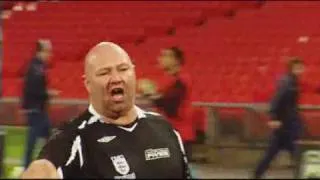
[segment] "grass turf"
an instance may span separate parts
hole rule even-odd
[[[25,144],[27,136],[27,128],[25,127],[5,126],[2,126],[2,127],[6,133],[5,138],[4,148],[3,171],[2,178],[17,178],[10,175],[13,173],[11,173],[14,167],[21,166],[23,165],[24,152],[25,148]],[[34,151],[34,157],[38,154],[40,150],[43,143],[37,143],[37,144]]]

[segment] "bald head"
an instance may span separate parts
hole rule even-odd
[[[92,65],[99,64],[104,61],[108,61],[112,63],[113,60],[115,62],[119,60],[123,62],[128,63],[132,65],[131,59],[130,58],[126,51],[116,44],[111,42],[100,42],[100,43],[96,45],[92,48],[90,49],[85,58],[85,74],[87,77],[88,73],[90,73],[92,69]]]
[[[120,114],[126,112],[133,107],[135,96],[136,79],[134,67],[126,51],[119,46],[113,43],[109,42],[102,42],[91,48],[85,58],[85,85],[89,94],[89,97],[91,102],[97,110],[109,117],[115,117]]]

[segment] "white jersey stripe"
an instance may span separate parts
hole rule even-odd
[[[66,164],[65,165],[67,166],[71,164],[71,163],[75,158],[78,152],[80,164],[80,167],[84,166],[83,165],[83,159],[82,152],[81,139],[79,135],[75,138],[75,139],[72,146],[71,151],[70,157],[69,158]]]
[[[87,121],[83,121],[81,124],[81,125],[78,126],[78,129],[84,129],[87,123]]]
[[[63,179],[64,178],[62,168],[60,167],[59,166],[57,170],[57,174],[58,174],[60,179]]]
[[[176,135],[179,142],[180,148],[183,155],[183,159],[185,166],[186,179],[192,179],[190,172],[190,169],[188,161],[184,147],[181,136],[180,135],[177,131],[174,130],[174,132]]]
[[[186,154],[185,151],[184,146],[180,135],[175,129],[174,132],[176,135],[178,139],[181,151],[184,155]]]

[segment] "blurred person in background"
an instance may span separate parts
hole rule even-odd
[[[269,167],[271,162],[280,150],[286,150],[290,152],[293,163],[297,162],[296,161],[297,155],[297,145],[294,143],[301,137],[304,126],[298,110],[299,97],[300,93],[311,92],[320,92],[318,87],[315,88],[300,81],[299,82],[300,78],[304,71],[304,64],[300,58],[294,57],[289,60],[287,67],[287,72],[280,80],[277,87],[276,92],[271,102],[270,113],[271,119],[272,120],[268,122],[268,126],[273,130],[270,140],[269,145],[263,158],[259,163],[255,170],[254,174],[254,178],[260,178]]]
[[[56,90],[48,90],[47,87],[46,66],[49,62],[50,58],[52,54],[52,46],[50,41],[41,39],[36,44],[36,51],[35,55],[30,62],[27,69],[26,73],[24,77],[24,82],[22,102],[22,107],[27,119],[28,131],[26,149],[24,157],[24,168],[26,168],[30,163],[32,159],[33,151],[38,138],[42,137],[46,139],[49,137],[50,131],[50,124],[48,116],[48,101],[51,96],[57,96],[60,92]]]
[[[166,74],[162,77],[166,76],[166,80],[162,83],[160,87],[154,82],[150,80],[142,80],[139,85],[140,89],[148,98],[152,100],[153,104],[165,115],[173,126],[181,135],[184,145],[188,159],[191,159],[192,155],[192,143],[195,139],[195,130],[193,127],[191,99],[191,91],[192,89],[191,80],[188,73],[183,69],[184,61],[184,53],[177,47],[170,47],[162,50],[160,55],[158,59],[160,67],[163,69]]]

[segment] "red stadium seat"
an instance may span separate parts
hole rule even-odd
[[[132,58],[136,61],[139,77],[147,76],[152,77],[161,72],[156,65],[157,57],[162,48],[178,45],[186,52],[186,67],[194,77],[195,89],[200,92],[196,98],[206,100],[247,102],[252,100],[250,86],[235,86],[235,83],[246,84],[250,82],[254,83],[260,81],[257,76],[251,75],[260,64],[274,64],[270,71],[272,78],[282,72],[283,60],[287,56],[299,55],[305,59],[306,63],[311,65],[320,63],[317,57],[319,42],[317,20],[320,17],[316,7],[320,4],[316,2],[299,2],[295,5],[290,4],[290,9],[285,2],[267,2],[259,10],[256,2],[238,2],[228,1],[224,2],[206,1],[184,2],[165,2],[155,1],[146,3],[138,1],[134,2],[128,1],[125,7],[122,2],[106,2],[98,1],[73,3],[64,0],[63,2],[40,2],[36,12],[15,12],[11,19],[4,21],[4,77],[9,78],[19,77],[18,63],[24,64],[33,54],[34,42],[39,38],[47,37],[51,39],[54,45],[54,52],[52,72],[55,76],[52,80],[52,84],[68,91],[62,95],[68,98],[68,94],[76,97],[78,93],[84,96],[85,92],[69,92],[70,88],[64,87],[68,74],[63,72],[69,68],[68,63],[75,63],[79,68],[71,78],[77,78],[81,76],[82,70],[80,62],[90,46],[102,40],[113,41],[119,43],[128,49]],[[237,11],[236,16],[230,20],[222,16],[231,11]],[[309,42],[300,44],[297,40],[301,36],[309,36]],[[199,26],[193,26],[204,19],[208,20],[205,25]],[[275,77],[266,81],[274,85]],[[175,35],[167,35],[175,30]],[[212,82],[209,86],[202,82]],[[16,63],[9,66],[8,61]],[[217,14],[220,18],[215,18]],[[315,79],[319,75],[314,75]]]

